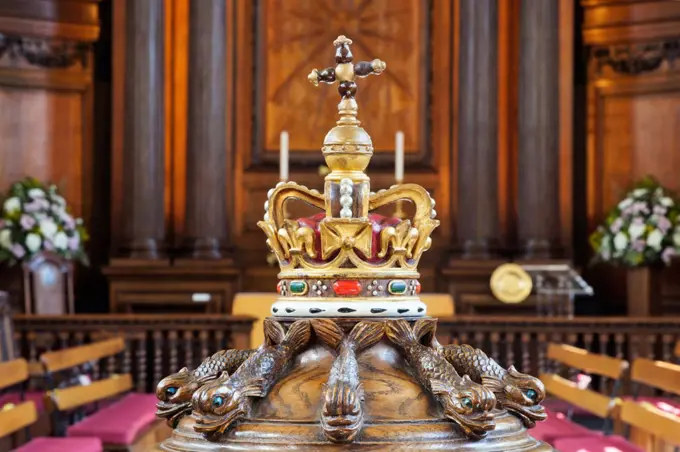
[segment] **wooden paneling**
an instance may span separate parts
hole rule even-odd
[[[591,232],[608,212],[625,194],[632,183],[650,174],[672,190],[680,190],[677,170],[680,166],[680,132],[680,69],[675,61],[680,35],[680,6],[677,2],[647,1],[608,1],[581,1],[584,8],[583,39],[589,47],[587,99],[587,204],[588,227]],[[625,295],[625,284],[620,283],[621,271],[600,266],[588,271],[599,298],[622,302]],[[665,310],[677,310],[680,305],[673,306],[672,299],[679,299],[680,289],[677,284],[677,269],[672,268],[665,272],[663,293],[666,298]]]
[[[428,60],[430,32],[429,17],[431,2],[427,0],[403,0],[396,4],[390,0],[348,1],[339,3],[328,0],[313,2],[302,0],[267,0],[259,2],[256,37],[258,57],[258,107],[263,112],[257,128],[254,160],[276,158],[281,130],[289,130],[291,150],[312,153],[318,159],[320,146],[328,129],[335,124],[337,99],[336,89],[322,86],[315,91],[305,77],[314,66],[320,69],[334,64],[332,42],[339,34],[345,34],[353,40],[354,61],[380,59],[387,61],[388,69],[380,79],[368,78],[359,82],[358,100],[362,122],[370,131],[376,152],[394,152],[394,133],[401,129],[405,134],[406,153],[422,154],[428,151],[427,116]]]

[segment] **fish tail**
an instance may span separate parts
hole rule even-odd
[[[336,350],[338,349],[345,335],[341,327],[332,320],[328,319],[312,319],[312,327],[316,335],[323,343]]]
[[[272,346],[277,345],[282,343],[285,337],[285,332],[282,325],[278,322],[274,320],[270,319],[265,319],[263,323],[265,342],[265,346]]]
[[[416,321],[413,327],[413,333],[415,336],[417,341],[429,346],[431,345],[435,336],[437,321],[436,319],[421,319]]]
[[[355,344],[355,352],[358,354],[372,346],[382,339],[384,332],[384,326],[382,323],[374,322],[359,322],[354,327],[349,334],[349,339]]]
[[[288,330],[283,341],[283,343],[289,346],[296,352],[305,347],[309,342],[311,338],[311,328],[309,320],[298,320],[293,323]]]
[[[401,320],[393,320],[385,322],[385,333],[390,341],[403,348],[418,341],[412,330],[408,322],[400,319]]]

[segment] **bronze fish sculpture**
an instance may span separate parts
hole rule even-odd
[[[255,350],[222,350],[205,359],[194,371],[189,371],[186,367],[175,373],[161,380],[158,384],[156,390],[158,400],[156,416],[166,419],[167,424],[173,429],[182,417],[191,412],[191,400],[194,392],[208,382],[217,379],[223,372],[232,373],[246,360],[253,354]]]
[[[461,377],[452,366],[442,355],[432,348],[421,343],[423,338],[434,336],[436,321],[431,319],[422,319],[415,322],[413,329],[406,320],[391,320],[386,322],[386,335],[392,342],[404,351],[405,358],[415,371],[416,377],[425,388],[429,390],[442,405],[445,417],[459,426],[468,437],[475,439],[480,439],[486,436],[487,432],[495,428],[494,416],[492,411],[496,404],[496,400],[493,392],[481,385],[472,381],[467,375]]]
[[[338,352],[331,368],[329,378],[323,386],[323,406],[321,414],[321,422],[326,438],[333,442],[344,443],[353,441],[362,427],[364,416],[362,402],[364,397],[363,388],[359,378],[359,370],[357,356],[362,352],[381,340],[384,333],[384,327],[382,323],[372,322],[359,322],[354,326],[349,335],[345,335],[341,327],[332,320],[328,319],[318,319],[313,321],[312,325],[317,337],[331,348]]]
[[[528,429],[535,427],[537,421],[544,421],[547,417],[544,409],[540,404],[546,395],[543,383],[536,377],[518,372],[513,365],[507,371],[482,351],[474,348],[469,345],[451,345],[443,346],[433,337],[432,344],[459,373],[469,375],[472,380],[483,385],[494,392],[499,407],[506,409],[520,418]]]
[[[307,346],[311,338],[310,320],[301,320],[294,322],[286,332],[281,324],[271,319],[265,319],[264,323],[265,343],[231,375],[224,374],[216,380],[196,391],[193,396],[192,403],[196,420],[195,431],[214,435],[220,435],[230,428],[236,421],[249,414],[253,397],[264,397],[280,377],[286,373],[292,365],[294,356]]]

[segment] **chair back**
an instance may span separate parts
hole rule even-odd
[[[112,375],[94,382],[62,388],[54,389],[48,392],[48,409],[52,411],[71,411],[92,403],[98,402],[132,390],[132,377],[128,374],[122,375]],[[118,337],[85,345],[44,353],[40,359],[48,375],[74,368],[95,361],[117,355],[125,349],[125,343],[123,338]]]
[[[680,365],[661,361],[656,361],[645,358],[638,358],[633,361],[631,369],[631,381],[677,395],[680,395]]]
[[[14,359],[16,355],[16,346],[14,338],[14,329],[11,314],[11,308],[9,294],[4,291],[0,291],[0,362],[7,361]]]
[[[621,403],[620,416],[623,422],[633,428],[633,434],[631,434],[631,442],[647,450],[657,450],[655,445],[659,441],[680,446],[680,417],[674,415],[663,411],[646,402],[639,403],[631,400],[628,400]]]
[[[23,402],[17,405],[9,404],[0,407],[0,438],[7,436],[16,432],[35,423],[37,419],[37,411],[34,402]],[[0,363],[0,389],[7,388],[27,381],[29,377],[29,367],[27,362],[23,359],[17,359]]]
[[[580,386],[577,382],[570,381],[556,374],[545,373],[540,376],[547,393],[589,412],[603,419],[609,419],[618,404],[617,394],[623,374],[628,368],[628,361],[603,355],[591,353],[585,350],[563,344],[549,344],[547,354],[548,358],[573,369],[577,369],[587,374],[593,374],[612,379],[614,383],[612,391],[609,395],[602,394],[589,388]]]

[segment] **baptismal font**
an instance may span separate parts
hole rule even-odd
[[[322,150],[329,172],[325,177],[324,193],[290,182],[282,182],[268,192],[263,220],[258,223],[280,267],[278,297],[264,323],[265,343],[254,350],[222,350],[210,356],[195,370],[182,369],[157,384],[158,412],[174,430],[172,436],[158,447],[166,451],[305,450],[366,450],[549,451],[551,447],[532,438],[528,430],[547,416],[540,404],[546,393],[539,379],[498,365],[481,350],[465,345],[441,345],[436,338],[436,319],[427,317],[426,306],[419,300],[418,261],[431,244],[431,234],[437,226],[435,202],[422,186],[405,183],[373,193],[365,171],[373,153],[371,138],[357,120],[356,78],[382,74],[387,65],[381,60],[354,63],[349,39],[341,35],[334,41],[336,66],[310,72],[308,79],[312,84],[337,83],[340,96],[338,123],[326,135]],[[284,217],[284,203],[293,197],[319,209],[320,214],[295,220]],[[371,212],[395,202],[411,202],[416,206],[413,218],[384,217]]]

